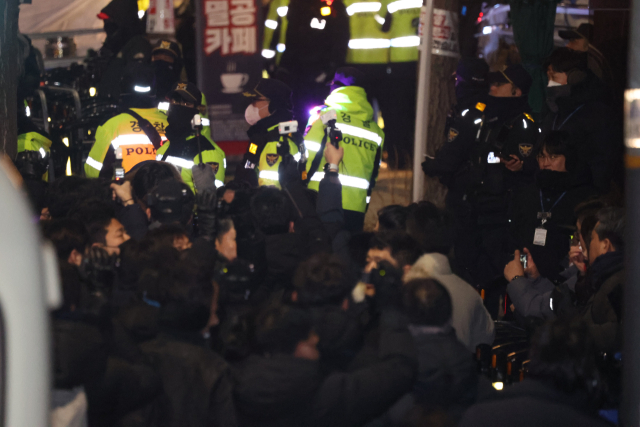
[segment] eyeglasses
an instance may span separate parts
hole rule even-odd
[[[549,155],[545,155],[541,153],[537,155],[537,160],[540,161],[546,160],[553,161],[557,160],[561,155],[553,154]]]

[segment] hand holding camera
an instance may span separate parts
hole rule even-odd
[[[134,203],[132,191],[132,186],[130,181],[120,181],[117,183],[111,183],[110,187],[112,191],[112,198],[114,201],[117,200],[121,202],[123,206],[133,205]]]
[[[515,251],[513,260],[506,265],[504,271],[504,276],[507,281],[511,281],[518,276],[526,276],[531,279],[535,279],[540,276],[539,272],[531,254],[527,248],[524,248],[522,253],[518,250]]]
[[[521,261],[521,254],[519,250],[516,250],[514,256],[513,260],[508,263],[505,267],[504,272],[504,276],[507,281],[511,282],[515,278],[519,276],[521,277],[525,275],[525,269],[523,264]]]
[[[344,148],[340,147],[336,148],[333,144],[328,144],[325,148],[324,156],[329,164],[339,165],[342,160],[344,156]]]

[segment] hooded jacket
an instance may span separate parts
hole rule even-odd
[[[494,323],[479,294],[472,286],[456,275],[452,273],[447,257],[439,253],[425,254],[415,263],[406,275],[405,281],[428,277],[436,279],[445,287],[451,296],[452,308],[452,325],[459,341],[471,352],[475,352],[478,345],[483,344],[492,344],[495,336],[495,328]]]
[[[326,127],[320,118],[324,114],[331,110],[337,113],[336,125],[342,132],[343,138],[339,145],[344,148],[344,156],[339,168],[340,180],[342,184],[343,209],[361,212],[365,212],[368,203],[367,199],[376,183],[381,153],[383,148],[384,140],[384,133],[373,120],[373,109],[367,98],[367,94],[363,88],[355,86],[345,86],[335,90],[325,99],[325,105],[316,116],[312,117],[309,122],[311,127],[305,137],[305,146],[309,153],[307,164],[307,171],[309,175],[313,164],[317,165],[317,169],[310,179],[309,188],[318,191],[320,182],[324,176],[323,168],[327,161],[322,152],[322,158],[316,159],[320,152],[325,135]],[[330,142],[325,141],[325,145]]]

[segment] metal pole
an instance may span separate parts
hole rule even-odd
[[[412,195],[413,203],[422,200],[424,195],[424,186],[425,178],[421,165],[425,157],[428,138],[429,99],[431,71],[433,13],[434,0],[426,0],[426,13],[424,16],[420,49],[420,57],[418,67],[418,87],[416,113],[413,167],[413,190]]]
[[[632,24],[629,45],[629,88],[625,94],[625,137],[626,153],[625,160],[626,172],[627,240],[625,258],[624,316],[623,381],[623,399],[621,407],[621,425],[630,427],[640,426],[640,312],[638,308],[640,304],[640,263],[637,262],[640,256],[640,109],[640,26]],[[640,0],[633,0],[630,22],[640,22]]]

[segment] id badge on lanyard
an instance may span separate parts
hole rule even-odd
[[[541,208],[542,212],[538,212],[537,218],[541,220],[541,225],[535,229],[534,235],[533,244],[539,246],[546,246],[547,233],[548,231],[545,227],[546,222],[550,219],[552,215],[550,211],[557,205],[564,196],[567,193],[565,192],[558,198],[549,211],[550,212],[545,212],[544,207],[542,195],[542,191],[540,189],[540,196]]]

